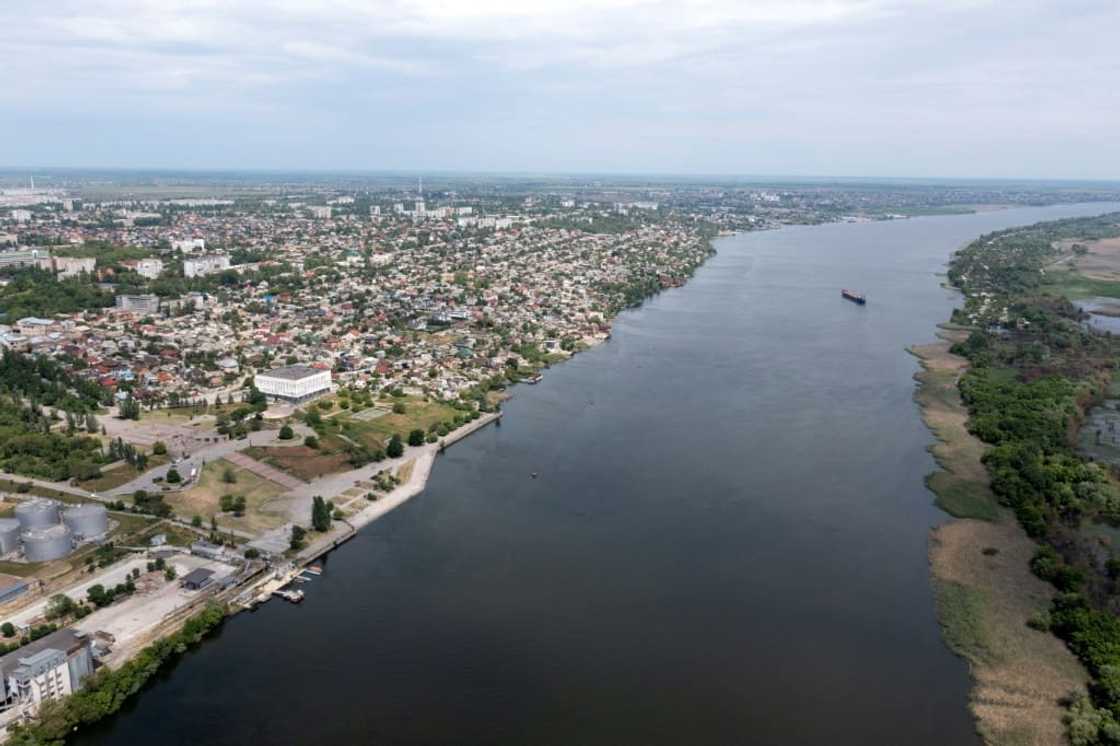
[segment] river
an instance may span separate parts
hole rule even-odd
[[[927,531],[943,519],[922,479],[934,467],[926,449],[931,439],[912,400],[916,362],[904,348],[930,339],[955,303],[938,278],[951,251],[985,231],[1047,219],[1104,212],[1107,205],[1023,209],[889,222],[798,227],[719,239],[715,255],[684,288],[667,291],[617,319],[612,341],[547,372],[541,385],[517,387],[502,424],[475,434],[440,457],[427,490],[330,555],[300,608],[274,600],[253,614],[242,614],[152,683],[119,714],[75,738],[81,744],[803,744],[858,745],[906,742],[910,746],[977,743],[967,706],[968,670],[942,643],[935,619],[927,566]],[[841,286],[867,293],[865,308],[840,299]]]

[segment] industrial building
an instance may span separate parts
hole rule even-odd
[[[297,402],[302,402],[331,389],[331,371],[300,365],[295,365],[275,369],[255,376],[254,382],[257,389],[266,395],[275,399]]]
[[[6,706],[18,706],[26,708],[26,714],[33,714],[43,701],[69,695],[80,688],[82,682],[93,673],[93,658],[89,637],[68,628],[47,635],[12,652],[0,657],[0,703]]]

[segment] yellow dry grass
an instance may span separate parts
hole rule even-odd
[[[931,532],[929,554],[940,619],[947,644],[969,661],[974,683],[969,702],[984,742],[1001,746],[1038,746],[1064,743],[1063,708],[1058,700],[1085,686],[1087,674],[1063,643],[1051,634],[1033,630],[1025,623],[1038,611],[1048,607],[1054,589],[1030,573],[1029,562],[1036,548],[1009,511],[999,506],[989,488],[986,471],[980,460],[986,447],[966,430],[967,413],[959,397],[957,382],[967,363],[948,349],[965,332],[942,332],[940,342],[913,349],[923,365],[917,398],[922,407],[923,417],[938,441],[931,449],[942,469],[930,476],[929,484],[948,511],[976,517],[953,519]]]

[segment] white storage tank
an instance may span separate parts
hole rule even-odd
[[[39,528],[22,532],[22,539],[25,558],[30,562],[41,562],[59,559],[68,555],[72,550],[73,544],[70,529],[63,525],[58,524],[45,528]]]
[[[14,508],[15,516],[23,531],[44,528],[58,524],[60,520],[60,504],[54,500],[36,497],[19,504]]]
[[[106,507],[98,503],[84,503],[64,510],[62,514],[64,524],[70,529],[76,541],[101,538],[108,532],[108,520]]]
[[[19,521],[13,518],[2,518],[0,521],[0,554],[7,554],[16,550],[19,548],[19,537],[21,529]]]

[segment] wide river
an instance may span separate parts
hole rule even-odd
[[[927,565],[928,529],[943,520],[922,480],[934,465],[926,450],[931,441],[912,399],[917,365],[905,347],[930,340],[955,303],[938,279],[952,250],[986,231],[1048,219],[1105,212],[1106,205],[1028,209],[889,222],[798,227],[719,239],[715,255],[684,288],[668,291],[618,318],[612,341],[547,372],[541,385],[517,387],[503,420],[453,447],[438,461],[426,492],[376,523],[328,557],[301,607],[274,600],[253,614],[242,614],[163,674],[120,714],[74,739],[83,744],[674,744],[976,744],[966,704],[969,673],[938,637]],[[867,293],[865,308],[840,299],[841,286]]]

